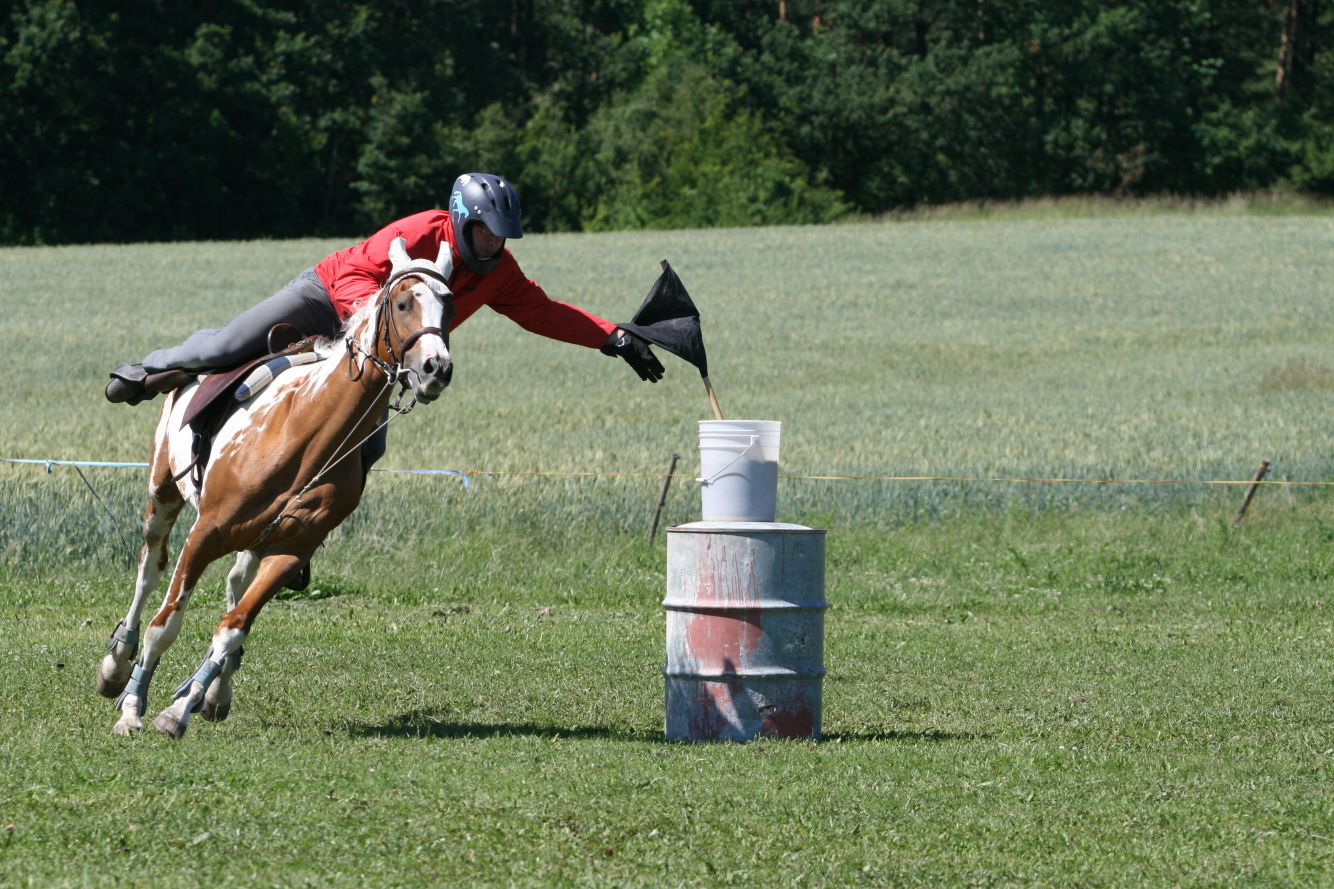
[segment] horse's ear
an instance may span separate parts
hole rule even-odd
[[[396,270],[411,261],[406,250],[406,240],[402,237],[397,237],[391,243],[388,253],[392,269]]]
[[[453,266],[452,248],[448,241],[442,241],[440,245],[440,250],[435,264],[446,279],[451,278]]]

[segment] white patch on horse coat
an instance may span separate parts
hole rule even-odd
[[[242,629],[218,629],[213,638],[209,655],[210,659],[220,663],[232,652],[241,647],[248,633]]]
[[[345,371],[346,360],[338,358],[339,350],[333,356],[317,363],[290,368],[248,401],[239,403],[215,435],[209,461],[210,466],[235,447],[244,447],[250,430],[254,427],[262,427],[263,417],[284,398],[291,398],[295,393],[317,390],[332,373]],[[196,383],[179,390],[170,411],[165,411],[156,433],[159,439],[165,434],[169,435],[169,464],[174,477],[191,465],[194,458],[192,449],[193,433],[188,427],[182,427],[181,421],[198,388]],[[186,472],[176,483],[184,498],[197,510],[202,491],[196,487],[192,472]],[[206,487],[208,478],[207,467],[203,480]]]
[[[319,350],[324,360],[289,368],[247,401],[239,402],[213,438],[209,465],[231,456],[234,450],[244,449],[255,428],[263,428],[266,416],[280,403],[318,391],[334,373],[347,373],[347,347],[344,340],[325,341]],[[187,427],[182,429],[181,420],[198,389],[198,384],[191,384],[175,393],[169,410],[163,412],[156,434],[159,441],[164,434],[169,434],[169,463],[173,476],[179,475],[193,463],[193,432]],[[421,314],[420,326],[445,329],[445,304],[426,283],[417,280],[410,289]],[[432,358],[442,364],[452,361],[443,337],[431,335],[418,340],[415,359],[406,369],[410,372]],[[347,321],[346,330],[357,331],[357,340],[362,352],[372,352],[375,346],[375,326],[372,322],[373,305],[368,305]],[[187,502],[197,510],[203,491],[196,487],[192,470],[177,480],[177,487]],[[207,487],[208,475],[206,466],[203,483]]]
[[[198,389],[198,383],[193,383],[175,392],[169,410],[164,410],[155,437],[160,441],[166,436],[168,443],[168,464],[173,477],[180,475],[193,462],[192,447],[192,432],[187,428],[181,429],[181,421]],[[198,493],[191,473],[187,472],[177,482],[177,486],[185,500],[194,508],[198,508]]]

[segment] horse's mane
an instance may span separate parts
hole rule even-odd
[[[347,337],[361,325],[370,320],[380,295],[377,291],[376,296],[367,299],[361,303],[353,314],[344,323],[339,333],[332,337],[322,337],[315,344],[316,352],[325,357],[334,357],[347,353]],[[370,340],[374,338],[373,323],[360,336],[361,345],[368,349],[374,346]]]

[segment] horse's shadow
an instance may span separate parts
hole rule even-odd
[[[463,739],[526,736],[550,739],[606,739],[633,742],[664,742],[666,738],[660,733],[638,731],[628,728],[616,728],[600,726],[560,726],[531,723],[506,723],[462,722],[449,719],[445,713],[432,710],[418,710],[391,717],[386,722],[353,724],[348,727],[348,733],[355,737]]]
[[[348,732],[352,737],[467,739],[525,736],[548,739],[600,739],[637,743],[674,744],[681,743],[667,739],[664,732],[591,725],[577,726],[559,726],[530,723],[507,723],[461,722],[449,719],[443,711],[427,709],[397,715],[382,723],[363,723],[349,725]],[[904,744],[962,742],[985,740],[991,736],[987,733],[931,731],[887,731],[865,732],[835,732],[823,734],[821,743],[851,743],[890,742]]]

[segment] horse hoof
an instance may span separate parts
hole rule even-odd
[[[178,719],[166,711],[162,711],[153,722],[153,727],[165,736],[174,739],[180,739],[184,734],[187,727],[186,723]]]
[[[113,735],[127,737],[133,736],[139,733],[142,729],[142,725],[138,720],[128,721],[122,721],[117,723],[113,728]]]
[[[230,701],[223,702],[216,705],[210,703],[206,701],[199,714],[204,719],[211,722],[220,722],[225,720],[229,716],[231,705]]]
[[[99,672],[97,676],[96,689],[99,695],[105,698],[112,699],[117,699],[123,693],[128,682],[128,676],[122,678],[118,681],[114,679],[109,679]]]
[[[96,688],[99,695],[111,699],[117,699],[123,692],[128,682],[131,670],[133,666],[133,661],[129,661],[120,666],[109,655],[104,660],[97,673],[96,682]]]

